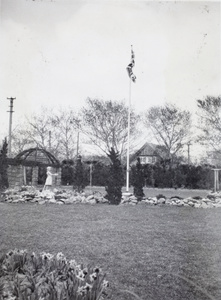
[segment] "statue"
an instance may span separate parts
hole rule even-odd
[[[43,191],[46,190],[51,189],[53,182],[53,176],[58,176],[58,174],[56,173],[52,173],[51,169],[52,171],[52,169],[49,165],[47,168],[47,176],[46,181],[44,186]]]

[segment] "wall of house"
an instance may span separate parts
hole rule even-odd
[[[154,156],[140,156],[139,155],[141,164],[154,164],[158,161],[158,157]]]

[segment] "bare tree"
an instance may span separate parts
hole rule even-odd
[[[178,108],[172,104],[167,103],[163,106],[156,106],[152,107],[145,113],[144,118],[144,125],[149,129],[151,129],[155,138],[159,144],[165,147],[167,154],[169,158],[173,159],[176,154],[181,150],[186,143],[190,133],[191,121],[191,116],[190,112]]]
[[[26,117],[22,124],[20,119],[20,124],[16,126],[12,133],[13,153],[15,154],[25,149],[32,147],[38,147],[44,149],[49,150],[50,140],[50,132],[54,130],[50,121],[50,117],[53,112],[45,107],[42,107],[40,113],[33,113],[30,118]],[[54,148],[54,152],[56,152],[55,150]]]
[[[79,128],[79,116],[70,109],[66,110],[65,110],[60,109],[59,113],[55,114],[51,117],[51,122],[52,124],[56,129],[54,133],[54,139],[58,141],[59,143],[59,155],[62,156],[67,159],[70,159],[76,156],[76,152],[77,136]]]
[[[221,153],[221,145],[220,147],[221,139],[221,96],[216,97],[208,96],[203,100],[197,100],[198,108],[197,114],[199,119],[198,122],[198,128],[201,132],[198,136],[198,141],[202,144],[206,144],[210,146],[214,150],[220,153]]]
[[[69,159],[74,157],[77,138],[77,122],[78,120],[76,114],[70,109],[61,109],[57,112],[54,112],[50,109],[43,106],[39,114],[35,113],[30,117],[26,119],[24,124],[16,127],[13,133],[13,149],[14,154],[31,147],[38,147],[49,151],[57,157],[61,159]]]
[[[83,125],[82,129],[85,134],[89,137],[91,143],[99,148],[103,152],[108,155],[112,148],[122,156],[125,152],[125,148],[127,140],[128,124],[128,109],[124,103],[125,102],[110,101],[112,100],[106,101],[95,99],[87,98],[87,106],[82,109],[82,115]],[[136,125],[138,121],[139,117],[132,110],[130,116],[130,134],[132,139],[136,131]]]

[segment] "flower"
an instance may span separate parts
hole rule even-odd
[[[62,252],[59,252],[58,254],[57,252],[56,259],[62,261],[66,263],[67,261],[65,257]]]
[[[74,259],[69,261],[69,265],[70,269],[75,269],[77,267],[77,263]]]
[[[83,271],[84,270],[80,270],[77,276],[76,274],[76,277],[82,281],[84,281],[85,275]]]
[[[98,273],[102,270],[97,267],[95,267],[93,271],[97,273]]]
[[[85,268],[83,270],[84,275],[87,275],[88,274],[88,270],[89,269]]]
[[[89,291],[92,290],[92,285],[91,285],[87,283],[86,282],[85,288],[84,286],[85,290]]]
[[[108,281],[104,279],[102,283],[102,287],[105,288],[107,288],[109,286],[109,282]]]
[[[97,272],[96,274],[95,272],[91,274],[90,277],[90,281],[92,281],[92,282],[96,280],[97,278]]]
[[[41,255],[42,259],[47,260],[51,260],[54,256],[55,255],[51,255],[53,254],[43,252]]]
[[[87,282],[85,286],[78,287],[77,293],[83,296],[88,293],[88,292],[92,290],[92,285],[88,284]]]
[[[77,293],[80,295],[84,296],[85,294],[85,290],[83,286],[82,287],[78,287]]]
[[[35,252],[32,252],[31,257],[31,258],[35,258],[36,256]]]

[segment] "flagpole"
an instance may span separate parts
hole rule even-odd
[[[129,99],[128,116],[128,130],[127,147],[127,159],[126,176],[126,192],[129,192],[129,161],[130,139],[130,123],[131,107],[131,78],[129,78]]]
[[[129,165],[130,141],[130,127],[131,109],[131,81],[135,82],[136,81],[136,77],[133,73],[132,67],[133,68],[135,64],[135,62],[134,58],[135,58],[133,50],[133,46],[131,44],[131,61],[129,65],[128,64],[127,69],[129,77],[129,99],[128,116],[128,129],[127,146],[127,158],[126,175],[126,193],[130,192],[129,191],[129,170],[130,166]]]

